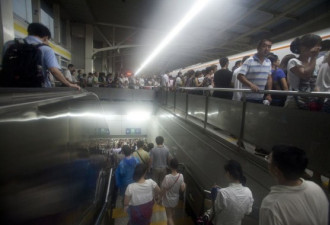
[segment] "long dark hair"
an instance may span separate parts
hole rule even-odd
[[[310,49],[314,47],[319,44],[320,45],[321,45],[322,39],[319,35],[311,34],[307,34],[299,38],[299,37],[297,38],[291,43],[290,48],[291,52],[295,53],[296,54],[300,54],[301,52],[301,47],[305,47]]]
[[[233,160],[229,160],[227,164],[224,167],[225,171],[229,173],[234,179],[239,180],[241,184],[245,186],[246,182],[246,178],[243,174],[242,168],[240,164],[240,163],[236,162],[238,161]]]
[[[140,180],[146,173],[148,168],[144,163],[139,163],[141,164],[138,164],[135,168],[133,176],[133,180],[136,182]]]

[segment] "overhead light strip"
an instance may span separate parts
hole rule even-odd
[[[158,46],[152,53],[142,64],[139,69],[135,72],[135,75],[140,74],[141,70],[145,68],[147,64],[149,64],[168,44],[195,16],[212,0],[197,0],[190,10],[187,13],[183,18],[171,31],[163,40]]]

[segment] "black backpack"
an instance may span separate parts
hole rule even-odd
[[[10,45],[4,54],[2,64],[2,69],[0,77],[0,87],[42,87],[45,80],[43,75],[42,60],[42,53],[39,47],[46,44],[28,44],[25,39],[15,39],[13,44]]]

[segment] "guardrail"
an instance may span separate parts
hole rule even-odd
[[[274,145],[279,144],[293,145],[301,148],[305,150],[310,161],[309,168],[323,175],[330,176],[330,154],[328,150],[330,143],[329,135],[330,119],[330,115],[322,112],[313,112],[304,110],[290,109],[284,107],[268,106],[247,102],[245,97],[247,93],[257,93],[247,89],[213,88],[190,88],[192,87],[170,92],[163,89],[158,95],[158,101],[164,106],[173,111],[175,115],[184,119],[197,119],[201,121],[204,129],[208,129],[209,124],[239,138],[237,144],[241,147],[244,140],[270,152]],[[190,94],[189,91],[210,91],[233,92],[242,92],[242,101],[237,101],[194,94]],[[284,91],[263,90],[256,92],[264,94],[312,97],[330,98],[330,93],[326,92],[314,92],[310,93],[293,91]]]

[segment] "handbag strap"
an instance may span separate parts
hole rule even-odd
[[[169,191],[175,184],[178,180],[181,174],[179,172],[179,176],[176,178],[175,182],[165,191]]]

